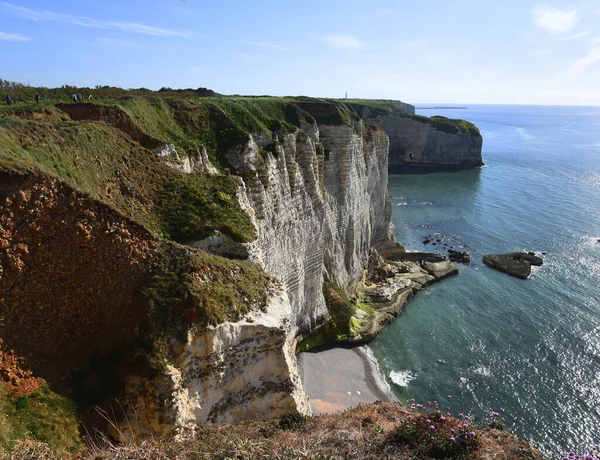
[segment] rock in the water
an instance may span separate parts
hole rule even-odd
[[[451,261],[465,264],[469,264],[471,260],[470,254],[467,252],[456,251],[452,249],[448,249],[449,260]]]
[[[453,275],[458,274],[458,266],[454,263],[448,260],[444,260],[440,262],[425,262],[422,264],[422,268],[437,279],[441,279]]]
[[[543,261],[541,258],[531,254],[522,252],[513,252],[515,253],[485,255],[483,258],[483,263],[491,267],[509,274],[510,275],[523,279],[527,278],[531,274],[531,265],[542,265]]]

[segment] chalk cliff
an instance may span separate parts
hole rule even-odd
[[[0,129],[3,168],[15,179],[2,191],[4,228],[15,228],[3,241],[4,276],[0,277],[0,300],[13,308],[5,311],[5,321],[0,331],[7,345],[29,358],[34,371],[69,393],[72,372],[85,371],[80,381],[90,388],[90,379],[111,377],[114,386],[93,403],[104,405],[117,396],[128,419],[122,425],[136,433],[164,435],[203,424],[269,417],[294,409],[307,414],[309,410],[296,369],[294,350],[296,336],[308,333],[329,319],[322,290],[326,280],[351,293],[362,278],[370,248],[394,245],[390,230],[391,210],[387,189],[388,138],[381,128],[367,124],[341,103],[315,100],[261,101],[232,99],[194,102],[133,100],[109,107],[91,104],[64,105],[16,115],[10,128]],[[278,281],[266,282],[247,262],[222,260],[193,247],[249,259]],[[32,310],[28,330],[41,330],[25,341],[19,338],[24,331],[17,306],[29,297],[36,301],[24,303],[21,312]],[[20,206],[31,206],[19,196],[36,196],[38,211],[15,218]],[[25,179],[20,165],[45,171],[34,181]],[[76,247],[72,261],[58,255],[62,247]],[[51,346],[53,334],[68,339],[68,347]],[[99,275],[84,277],[86,261],[92,262]],[[126,235],[137,235],[124,240],[110,228],[114,220]],[[52,211],[43,212],[44,195],[51,197]],[[186,245],[169,245],[159,237],[165,235]],[[69,320],[52,326],[56,311]],[[130,244],[137,251],[130,256],[121,246]],[[66,196],[77,196],[77,213]],[[111,317],[110,328],[100,319],[105,313]],[[60,295],[41,295],[60,286]],[[95,339],[112,330],[109,340]],[[13,263],[12,254],[26,254]],[[68,271],[75,260],[80,270]],[[30,227],[41,228],[29,238]],[[89,299],[85,293],[104,292]],[[118,369],[109,356],[118,356]],[[111,284],[112,277],[118,276],[121,283]],[[46,154],[55,151],[60,161]],[[105,362],[101,370],[94,362]]]
[[[393,107],[383,108],[370,104],[352,103],[351,105],[364,120],[382,127],[390,139],[389,170],[392,174],[412,169],[454,170],[465,169],[482,166],[482,149],[483,139],[477,128],[472,124],[463,120],[455,120],[439,116],[427,117],[406,113]]]

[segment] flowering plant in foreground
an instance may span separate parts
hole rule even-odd
[[[576,453],[572,451],[566,455],[562,457],[562,460],[600,460],[600,446],[592,446],[590,449],[590,454],[582,454]]]
[[[473,424],[470,416],[462,413],[453,418],[448,410],[445,414],[440,410],[437,401],[429,402],[425,405],[417,404],[411,399],[410,411],[401,411],[402,419],[399,426],[391,436],[395,443],[408,445],[422,455],[437,458],[463,458],[478,448],[479,444],[478,428]],[[498,418],[499,413],[493,412],[489,415],[494,419]]]
[[[393,434],[394,440],[399,443],[408,445],[424,455],[428,455],[434,458],[464,458],[477,449],[478,445],[478,428],[473,424],[474,418],[470,415],[459,413],[453,418],[448,407],[443,415],[437,401],[429,401],[425,404],[420,404],[410,399],[410,410],[403,410],[399,413],[405,417],[401,422],[400,426]],[[589,454],[581,454],[572,451],[561,457],[561,460],[600,460],[600,445],[591,446]],[[492,411],[484,418],[485,426],[499,430],[506,430],[499,412]]]

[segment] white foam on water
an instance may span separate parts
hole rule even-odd
[[[397,206],[410,206],[431,205],[432,207],[433,203],[431,202],[426,201],[424,202],[420,202],[416,203],[410,202],[400,202],[395,205]]]
[[[484,366],[477,366],[472,369],[474,373],[479,375],[487,377],[491,376],[491,372],[490,369]]]
[[[391,371],[389,375],[391,381],[395,384],[402,387],[407,387],[410,381],[414,380],[416,377],[408,371]]]
[[[373,364],[374,369],[371,372],[377,386],[393,400],[396,400],[396,397],[393,392],[390,386],[386,380],[384,375],[380,368],[378,360],[376,359],[371,349],[367,346],[360,347],[366,356]]]

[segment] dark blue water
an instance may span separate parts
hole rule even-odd
[[[463,247],[474,255],[471,266],[461,266],[460,275],[427,288],[413,299],[402,316],[370,345],[395,393],[402,400],[441,401],[453,411],[469,412],[481,420],[491,410],[500,411],[509,428],[553,458],[572,449],[587,452],[591,445],[600,443],[600,241],[600,107],[471,106],[466,110],[444,110],[441,115],[466,119],[478,125],[484,137],[484,168],[464,172],[390,176],[389,189],[394,205],[397,238],[409,249],[424,249],[423,237],[439,232],[444,244]],[[544,263],[528,280],[519,280],[482,265],[482,254],[512,251],[546,252]],[[445,247],[427,245],[427,249],[443,253]]]

